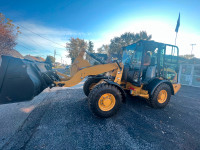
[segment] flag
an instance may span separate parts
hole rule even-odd
[[[180,24],[180,12],[179,14],[179,18],[178,16],[177,24],[175,30],[175,32],[178,32]]]

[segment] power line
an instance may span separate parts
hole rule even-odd
[[[55,42],[47,38],[40,35],[41,34],[36,33],[25,27],[16,23],[14,23],[21,27],[36,35],[40,37],[53,43],[63,47],[66,48],[66,47]]]
[[[34,52],[36,51],[29,49],[31,48],[27,48],[27,47],[23,45],[18,43],[17,45],[18,45],[32,52],[36,53],[38,52]],[[52,53],[51,54],[53,53],[49,51],[48,53]],[[22,43],[22,42],[21,41],[21,43]]]
[[[53,43],[63,47],[66,48],[66,47],[55,42],[45,37],[40,35],[41,34],[36,33],[29,29],[23,26],[16,23],[15,24],[25,29],[26,30],[27,30],[32,33],[40,37]],[[28,36],[26,34],[22,34],[24,35],[30,39],[32,43],[34,43],[36,46],[41,47],[45,49],[47,48],[45,48],[36,42]],[[37,52],[35,52],[29,48],[28,48],[25,46],[21,44],[17,44],[20,46],[26,49],[35,53]],[[51,53],[52,55],[52,52],[48,52]],[[61,49],[60,47],[59,49]]]
[[[23,45],[21,44],[17,44],[22,47],[23,47],[28,50],[33,51]]]
[[[48,52],[48,53],[53,54],[50,50],[48,50],[41,45],[37,42],[28,36],[29,35],[23,34],[25,36],[30,39],[30,41],[38,47],[43,49]],[[18,41],[22,43],[24,43],[20,41],[20,40]],[[31,51],[30,48],[29,50]],[[61,49],[60,47],[59,49]]]
[[[18,46],[20,46],[28,50],[29,51],[33,52],[31,53],[37,53],[32,50],[21,44],[18,44]]]
[[[30,41],[36,45],[37,46],[43,49],[47,49],[45,48],[41,45],[35,41],[25,34],[22,34],[25,36],[30,39]]]

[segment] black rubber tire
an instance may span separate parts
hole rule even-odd
[[[104,83],[102,83],[93,88],[90,93],[88,97],[88,104],[91,111],[95,116],[102,118],[107,118],[112,116],[116,114],[120,108],[122,103],[122,95],[120,91],[116,86],[110,84]],[[101,96],[106,93],[109,93],[113,95],[115,98],[115,104],[113,108],[109,111],[102,111],[99,107],[98,102]]]
[[[164,83],[163,83],[157,87],[154,92],[152,96],[150,96],[149,103],[151,107],[156,108],[162,108],[167,107],[165,106],[169,103],[171,96],[171,90],[170,86]],[[159,103],[157,99],[158,96],[160,91],[162,90],[165,90],[167,93],[167,98],[165,102],[163,103]]]
[[[92,78],[88,78],[85,82],[83,86],[83,90],[85,95],[88,96],[90,92],[91,88],[90,90],[90,86],[94,83],[96,84],[97,83],[101,80],[100,79]]]
[[[127,96],[133,97],[133,95],[131,95],[130,90],[123,90],[125,91]]]

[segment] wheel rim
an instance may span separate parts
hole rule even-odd
[[[113,94],[107,93],[105,94],[103,94],[100,98],[98,102],[99,108],[103,111],[109,111],[115,106],[116,100]]]
[[[167,99],[167,91],[165,90],[161,90],[158,95],[158,98],[157,99],[159,103],[164,103]]]

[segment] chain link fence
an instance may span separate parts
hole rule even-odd
[[[191,86],[200,87],[200,64],[182,64],[180,65],[179,74],[179,83],[181,83],[183,85],[187,85]]]

